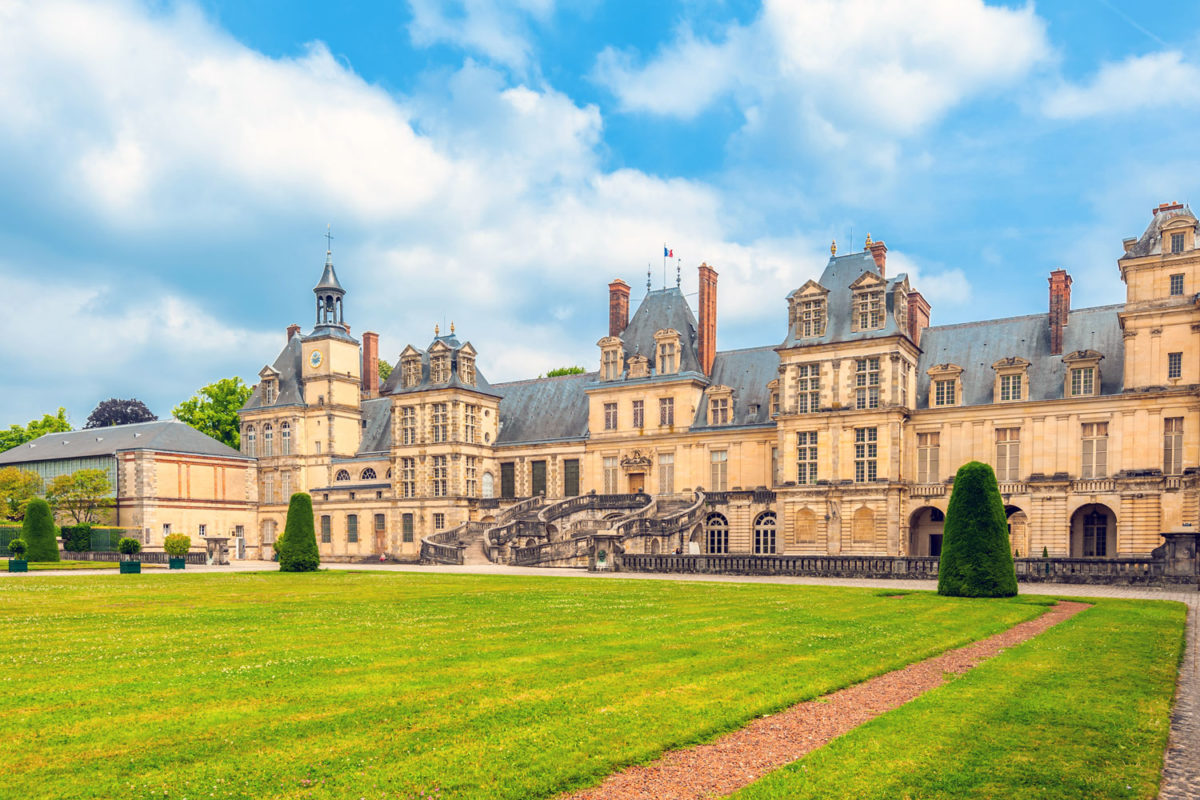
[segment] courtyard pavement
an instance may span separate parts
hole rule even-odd
[[[1020,584],[1020,593],[1076,597],[1107,597],[1133,599],[1178,601],[1187,605],[1186,649],[1180,667],[1176,700],[1172,715],[1170,737],[1165,757],[1159,800],[1200,800],[1200,629],[1200,591],[1193,589],[1162,589],[1142,587],[1057,584]],[[487,575],[515,575],[610,579],[661,580],[839,586],[912,590],[935,590],[935,580],[853,579],[787,576],[696,575],[682,574],[590,572],[568,568],[515,567],[495,565],[429,566],[388,563],[327,564],[322,567],[334,570],[437,573]],[[239,561],[227,566],[189,566],[183,572],[144,567],[143,575],[248,572],[278,569],[276,563],[268,561]],[[31,572],[27,575],[74,576],[116,574],[114,569],[91,570],[52,570]],[[0,576],[19,578],[23,575],[0,572]]]

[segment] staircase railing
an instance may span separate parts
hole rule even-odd
[[[421,538],[421,553],[420,558],[422,563],[459,565],[463,564],[465,545],[461,543],[462,538],[468,533],[471,523],[464,522],[454,528],[429,535]]]
[[[501,548],[514,538],[521,534],[523,525],[522,516],[542,504],[544,497],[540,494],[512,505],[503,511],[493,525],[484,532],[484,541],[489,559],[496,560],[493,548]]]

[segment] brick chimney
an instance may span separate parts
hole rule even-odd
[[[931,306],[919,292],[913,290],[907,296],[908,312],[907,316],[908,324],[908,332],[911,340],[919,346],[922,333],[925,328],[929,326]]]
[[[878,269],[880,276],[886,279],[886,259],[887,247],[883,241],[872,242],[868,240],[867,248],[870,252]]]
[[[617,337],[621,335],[627,326],[629,317],[629,309],[630,287],[622,280],[618,278],[609,284],[609,336]]]
[[[1070,309],[1071,289],[1072,279],[1066,271],[1062,268],[1051,271],[1049,278],[1049,320],[1051,353],[1057,355],[1063,352],[1064,329],[1067,325]]]
[[[362,352],[361,385],[363,393],[368,397],[376,397],[379,392],[378,347],[378,334],[366,330],[362,335]]]
[[[718,273],[706,263],[702,263],[699,268],[699,309],[698,320],[699,328],[698,355],[704,374],[710,377],[715,356],[716,336],[716,314]]]
[[[301,326],[297,324],[292,324],[287,327],[286,337],[286,341],[290,342],[293,337],[301,332]]]

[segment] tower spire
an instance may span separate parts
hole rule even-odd
[[[313,290],[316,297],[316,326],[335,326],[344,327],[343,306],[345,291],[339,281],[332,261],[331,248],[332,234],[327,225],[327,244],[326,259],[321,279],[317,286]]]

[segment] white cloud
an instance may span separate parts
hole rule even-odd
[[[529,67],[533,50],[529,28],[529,20],[546,21],[554,10],[554,0],[515,0],[509,3],[498,0],[408,0],[413,17],[408,29],[414,45],[425,47],[436,44],[449,44],[484,56],[492,61],[523,72]]]
[[[1041,107],[1047,117],[1062,119],[1076,119],[1115,114],[1128,114],[1155,108],[1170,108],[1176,110],[1200,104],[1200,67],[1190,63],[1178,51],[1164,51],[1104,64],[1086,84],[1063,84],[1047,94]]]

